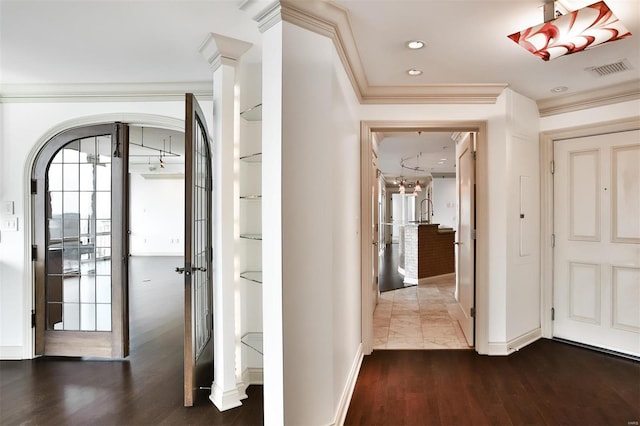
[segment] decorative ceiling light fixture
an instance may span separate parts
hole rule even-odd
[[[418,179],[418,171],[423,171],[419,166],[419,159],[422,154],[421,151],[416,157],[416,166],[414,170],[415,170],[416,174],[416,183],[414,189],[413,195],[417,197],[418,193],[422,191],[421,185]],[[418,131],[418,135],[420,135],[422,131]]]
[[[399,193],[403,195],[404,195],[406,191],[404,179],[403,178],[400,182],[399,187]]]
[[[535,55],[546,61],[562,56],[582,51],[608,42],[622,39],[631,36],[629,32],[603,1],[598,2],[575,11],[556,17],[554,0],[546,0],[544,6],[544,23],[507,36],[512,40]]]

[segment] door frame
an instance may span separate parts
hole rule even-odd
[[[22,326],[23,344],[22,359],[35,359],[35,328],[31,328],[31,313],[36,307],[35,299],[36,271],[35,265],[31,258],[31,248],[35,238],[34,228],[35,206],[32,195],[29,189],[33,170],[38,154],[49,141],[58,134],[66,130],[77,127],[112,123],[120,121],[130,125],[139,125],[149,127],[157,127],[184,132],[185,127],[184,120],[166,116],[140,113],[108,113],[75,118],[59,123],[40,136],[30,151],[25,162],[22,181],[24,185],[24,215],[25,219],[24,232],[24,254],[23,295],[23,317]]]
[[[372,184],[371,155],[373,147],[373,133],[380,132],[412,131],[437,132],[477,132],[476,151],[476,226],[477,231],[476,246],[476,292],[475,351],[481,354],[489,353],[488,327],[489,293],[488,266],[489,241],[488,190],[487,121],[389,121],[361,121],[360,136],[360,196],[361,202],[360,221],[361,237],[361,329],[362,349],[365,356],[373,352],[373,311],[375,307],[370,303],[370,286],[372,278],[372,265],[369,253],[371,249],[372,233],[371,215],[372,201],[368,191]]]
[[[541,257],[540,261],[541,297],[540,311],[542,337],[552,339],[553,335],[552,309],[553,305],[553,277],[554,250],[551,243],[554,230],[554,195],[553,188],[554,182],[551,166],[554,156],[554,142],[559,140],[599,135],[640,129],[640,118],[635,117],[554,130],[540,133],[540,177],[541,199],[540,208],[541,228],[540,237]]]

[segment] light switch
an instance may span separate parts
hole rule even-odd
[[[17,231],[18,229],[18,220],[17,216],[3,216],[2,219],[1,223],[1,227],[0,229],[3,231]]]

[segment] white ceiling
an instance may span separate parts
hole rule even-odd
[[[550,89],[559,86],[569,87],[565,94],[587,91],[640,78],[640,0],[607,0],[608,5],[634,36],[587,51],[545,62],[529,53],[506,37],[512,33],[542,22],[542,0],[337,0],[337,4],[348,10],[354,38],[367,81],[372,86],[416,86],[430,84],[507,84],[514,90],[536,100],[559,96]],[[167,0],[90,1],[58,0],[0,0],[0,85],[42,83],[190,83],[211,81],[211,70],[197,50],[208,34],[214,32],[251,42],[255,46],[243,57],[242,62],[259,63],[261,59],[261,35],[253,18],[270,1],[260,0]],[[428,151],[410,135],[405,143],[382,142],[383,155],[389,148],[389,167],[401,157]],[[616,62],[626,58],[633,69],[604,77],[593,77],[585,68]],[[426,41],[426,47],[417,51],[409,51],[404,45],[410,38]],[[562,0],[571,11],[597,0]],[[425,72],[420,77],[409,77],[405,71],[417,67]],[[437,147],[445,136],[439,134],[432,144]]]
[[[412,181],[417,178],[421,179],[430,174],[455,173],[455,143],[451,136],[451,132],[423,132],[419,134],[415,132],[395,132],[391,133],[378,134],[380,139],[379,146],[379,168],[388,182],[400,176]],[[406,167],[417,168],[424,170],[420,173],[400,166],[403,159]]]
[[[637,79],[640,75],[640,0],[606,0],[607,4],[634,36],[582,52],[546,62],[536,57],[506,37],[510,34],[544,22],[542,11],[543,0],[364,0],[341,0],[337,2],[348,8],[355,39],[370,85],[384,85],[507,83],[512,89],[535,100],[555,96],[551,91],[554,87],[565,86],[569,89],[566,93],[577,92]],[[599,78],[593,77],[585,68],[612,63],[624,58],[628,59],[634,70]],[[405,42],[414,39],[425,41],[427,47],[413,52],[404,46]],[[574,10],[588,5],[598,0],[562,0]],[[417,77],[410,77],[405,71],[412,68],[422,69],[424,73]]]

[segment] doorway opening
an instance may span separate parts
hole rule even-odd
[[[456,171],[460,163],[458,155],[475,135],[462,132],[426,132],[419,131],[377,133],[379,164],[378,202],[380,213],[378,287],[380,294],[374,313],[374,349],[469,349],[473,344],[473,331],[466,337],[461,326],[466,320],[459,302],[458,279],[459,254],[464,262],[470,254],[459,234],[459,213],[463,214],[464,226],[474,227],[472,211],[464,207],[470,205],[472,194],[465,190],[466,181],[460,185]],[[462,268],[463,284],[473,281],[466,263]],[[473,164],[461,162],[462,168],[471,166],[471,170],[464,170],[463,177],[473,173]],[[463,297],[467,297],[473,302],[475,287],[471,286]],[[465,198],[459,204],[460,194]]]
[[[171,271],[183,262],[184,206],[184,132],[162,128],[112,123],[68,129],[50,140],[41,150],[34,165],[34,229],[36,257],[36,355],[110,358],[123,359],[136,354],[136,349],[152,340],[159,348],[170,351],[175,342],[157,340],[168,326],[177,327],[179,354],[182,355],[183,314],[181,301],[183,290],[179,276]]]
[[[486,262],[482,255],[476,260],[476,246],[487,242],[477,239],[479,229],[486,219],[483,214],[476,214],[476,205],[485,203],[486,196],[478,186],[483,186],[486,171],[482,150],[486,133],[486,124],[462,122],[440,123],[418,122],[364,122],[362,126],[362,206],[363,210],[362,245],[363,254],[362,277],[363,346],[366,354],[375,349],[425,349],[450,348],[468,349],[474,346],[479,353],[486,344],[485,318],[476,315],[476,308],[486,303],[486,285],[479,262]],[[391,276],[394,280],[390,287],[384,281]],[[433,146],[429,146],[428,139],[433,140]]]
[[[211,144],[202,112],[192,94],[186,94],[186,133],[163,128],[143,127],[119,122],[70,128],[49,139],[38,152],[32,168],[34,285],[35,303],[34,317],[35,355],[109,358],[121,360],[130,355],[130,341],[137,347],[150,347],[169,335],[179,339],[168,344],[177,351],[182,369],[175,373],[183,382],[185,406],[193,405],[201,390],[213,382],[212,241],[212,169]],[[148,288],[156,280],[159,287]],[[130,339],[130,330],[136,334]]]

